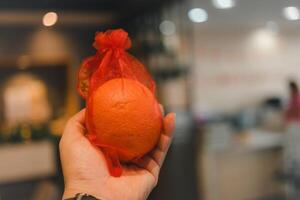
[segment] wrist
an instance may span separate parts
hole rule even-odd
[[[63,200],[100,200],[102,199],[98,199],[91,195],[84,193],[77,193],[79,194],[75,194],[77,195],[71,198],[65,199]]]
[[[66,187],[64,191],[62,199],[65,200],[65,199],[74,198],[77,194],[81,193],[85,193],[94,197],[97,199],[102,200],[112,200],[109,198],[103,196],[105,195],[102,195],[100,191],[94,191],[91,189],[86,188],[84,187],[78,188]]]

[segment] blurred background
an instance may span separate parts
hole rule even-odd
[[[49,200],[60,199],[63,191],[63,183],[57,146],[65,124],[68,118],[86,105],[76,92],[76,73],[81,61],[86,57],[95,54],[92,44],[96,32],[112,28],[122,28],[129,32],[134,47],[129,51],[145,64],[157,83],[157,96],[167,111],[177,112],[177,126],[173,143],[161,173],[159,184],[149,197],[150,200],[292,200],[300,199],[300,127],[300,97],[297,84],[300,79],[300,25],[299,0],[103,0],[0,0],[0,200]]]

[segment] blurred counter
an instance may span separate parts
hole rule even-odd
[[[253,130],[240,134],[226,134],[226,130],[223,128],[223,132],[219,132],[219,139],[214,137],[212,132],[207,133],[209,136],[204,137],[204,147],[198,155],[198,169],[201,169],[199,174],[202,188],[202,197],[206,200],[243,200],[260,199],[283,193],[283,189],[282,184],[275,180],[275,174],[282,168],[282,147],[284,138],[284,134],[257,130]],[[216,141],[206,141],[210,139]]]
[[[60,199],[62,191],[61,191],[60,183],[57,176],[59,176],[57,165],[58,165],[57,158],[57,146],[52,140],[41,140],[39,141],[28,141],[21,143],[8,143],[0,145],[0,199],[37,200],[49,200]]]
[[[234,139],[234,142],[231,150],[230,148],[229,150],[237,152],[245,152],[261,150],[268,150],[276,148],[280,148],[283,146],[284,138],[284,133],[266,131],[264,130],[251,130],[246,133],[242,133],[237,135]]]
[[[5,184],[17,182],[26,181],[39,178],[43,178],[56,175],[55,147],[51,142],[47,141],[40,141],[38,142],[32,142],[16,144],[8,144],[0,146],[0,185]]]

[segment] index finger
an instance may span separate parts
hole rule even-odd
[[[157,163],[160,167],[162,165],[166,155],[171,143],[172,139],[172,134],[175,127],[175,117],[176,117],[175,113],[169,113],[164,119],[164,130],[160,138],[157,146],[154,150],[150,155]]]

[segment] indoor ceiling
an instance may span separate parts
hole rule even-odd
[[[163,2],[162,0],[153,0],[149,1],[145,0],[25,0],[27,1],[21,0],[0,0],[0,9],[23,9],[38,10],[43,9],[66,10],[77,10],[88,11],[111,10],[121,10],[125,11],[125,7],[129,12],[129,8],[142,8],[150,5],[154,3]]]
[[[90,12],[94,13],[103,11],[112,13],[117,15],[121,17],[126,17],[131,16],[137,13],[144,12],[157,9],[163,4],[172,0],[0,0],[0,11],[11,10],[26,10],[35,11],[46,10],[50,10],[58,12],[61,11]]]
[[[37,17],[48,11],[54,11],[59,13],[63,20],[65,19],[69,24],[80,21],[100,23],[112,23],[113,19],[124,20],[130,19],[150,11],[154,12],[159,10],[162,5],[176,0],[0,0],[0,24],[2,24],[18,18],[18,23],[22,23],[27,18],[37,19]],[[293,28],[300,25],[300,20],[296,21],[287,21],[283,16],[282,11],[284,7],[293,6],[300,8],[300,0],[235,0],[235,7],[228,9],[218,9],[213,6],[212,0],[177,0],[178,1],[187,1],[186,13],[191,8],[198,7],[205,9],[208,14],[208,20],[200,25],[205,28],[206,26],[224,28],[224,27],[261,26],[265,24],[270,20],[283,27]],[[77,17],[76,20],[71,19],[72,14]],[[20,17],[13,18],[16,14]],[[6,15],[8,11],[11,15]],[[181,17],[187,17],[186,15]],[[13,16],[8,18],[7,16]]]
[[[261,26],[268,22],[268,21],[272,21],[283,27],[287,27],[289,28],[299,26],[300,28],[300,20],[293,21],[289,21],[284,18],[283,13],[283,8],[291,6],[297,6],[300,10],[300,0],[235,0],[235,6],[229,9],[219,9],[215,8],[212,2],[214,0],[192,0],[191,7],[198,7],[202,8],[206,10],[208,15],[208,20],[201,25],[206,26],[212,26],[219,27],[223,28],[227,26],[229,27],[248,26]]]

